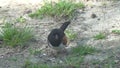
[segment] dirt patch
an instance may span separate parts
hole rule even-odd
[[[71,25],[67,28],[70,29],[71,29],[77,32],[78,36],[77,39],[71,42],[70,41],[70,46],[77,45],[77,44],[84,45],[90,45],[96,48],[101,50],[101,52],[94,55],[88,55],[85,57],[85,61],[86,61],[83,65],[84,68],[85,67],[84,64],[88,64],[88,67],[86,68],[89,68],[89,66],[93,67],[97,67],[93,65],[88,63],[89,62],[93,61],[94,60],[98,60],[103,61],[109,57],[114,57],[113,60],[116,61],[116,60],[120,61],[118,57],[119,57],[119,39],[120,39],[119,35],[117,35],[110,32],[114,29],[120,29],[120,10],[120,3],[118,0],[117,4],[115,1],[115,3],[109,2],[111,3],[106,4],[106,6],[100,5],[91,5],[87,7],[86,7],[84,11],[78,10],[77,15],[77,16],[74,20],[73,18]],[[18,48],[0,48],[0,68],[21,68],[25,62],[25,61],[29,59],[34,63],[40,62],[47,63],[54,63],[59,62],[57,61],[63,62],[60,57],[61,57],[61,55],[57,58],[56,58],[52,56],[48,56],[47,53],[51,53],[48,51],[48,52],[46,51],[50,49],[48,48],[47,47],[47,36],[52,29],[55,28],[59,28],[59,27],[65,20],[56,21],[55,19],[51,18],[45,18],[41,20],[37,19],[32,19],[27,15],[32,12],[34,12],[40,5],[44,5],[42,3],[42,1],[24,0],[21,1],[17,0],[0,0],[0,23],[3,23],[3,19],[5,18],[10,21],[21,16],[22,16],[26,19],[26,23],[28,23],[34,30],[36,38],[36,41],[31,42],[28,47],[21,50]],[[100,32],[102,32],[106,34],[106,38],[102,40],[94,40],[93,36]],[[31,55],[32,52],[33,54],[35,50],[39,52],[38,53],[37,55]],[[94,14],[97,16],[95,18],[91,18],[91,15]],[[118,66],[120,64],[116,62]],[[42,49],[42,53],[41,51]],[[99,65],[98,67],[100,67]]]

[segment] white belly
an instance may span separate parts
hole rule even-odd
[[[54,49],[59,51],[60,50],[64,50],[66,46],[67,45],[61,44],[57,47],[55,47],[50,44],[49,45],[50,47]]]

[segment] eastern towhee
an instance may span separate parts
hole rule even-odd
[[[53,29],[48,36],[48,45],[54,49],[56,50],[60,50],[64,49],[67,45],[68,41],[66,36],[64,32],[67,27],[70,23],[70,21],[66,21],[68,22],[64,22],[60,28]]]

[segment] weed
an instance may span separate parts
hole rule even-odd
[[[20,16],[20,17],[16,19],[16,23],[17,22],[23,23],[27,21],[26,20],[24,17]]]
[[[120,34],[120,30],[112,30],[112,33],[119,34]]]
[[[96,51],[96,49],[92,47],[88,46],[79,46],[75,47],[71,49],[73,51],[70,53],[73,53],[65,57],[64,58],[63,60],[64,62],[60,64],[56,64],[52,65],[48,64],[41,64],[43,63],[39,64],[41,63],[36,63],[34,64],[28,61],[25,63],[24,68],[79,68],[81,64],[84,60],[84,56],[87,54],[91,54]]]
[[[84,58],[83,56],[69,56],[65,59],[65,63],[67,67],[70,67],[79,68],[81,63],[83,62]]]
[[[93,61],[90,62],[94,65],[101,65],[101,68],[114,68],[116,64],[115,59],[111,58],[113,57],[109,57],[107,58],[102,61],[99,60]]]
[[[104,33],[100,33],[96,35],[95,34],[94,39],[99,40],[100,39],[104,39],[106,37]]]
[[[85,55],[94,53],[96,50],[95,48],[88,46],[82,46],[84,45],[80,46],[80,45],[76,47],[73,47],[71,50],[71,54],[65,58],[65,62],[66,66],[70,67],[68,66],[72,67],[79,68],[81,64],[84,60],[84,57]]]
[[[51,65],[40,63],[33,63],[28,60],[27,60],[23,66],[23,68],[55,68],[57,67],[52,67]]]
[[[19,60],[15,57],[12,57],[7,60],[11,61],[15,61]]]
[[[35,55],[36,54],[41,53],[42,50],[40,49],[34,49],[30,48],[29,51],[31,55]]]
[[[33,18],[34,17],[38,18],[42,18],[46,16],[58,17],[62,18],[60,17],[64,17],[71,18],[73,15],[75,10],[79,8],[83,8],[84,6],[84,4],[82,3],[75,3],[71,1],[67,0],[69,1],[65,0],[61,0],[57,3],[51,3],[53,2],[48,3],[46,2],[44,6],[43,6],[35,12],[28,15]]]
[[[0,36],[2,38],[5,45],[12,46],[13,47],[19,45],[23,45],[28,41],[33,38],[33,34],[31,28],[29,28],[26,26],[22,27],[24,28],[17,27],[12,24],[7,22],[7,23],[4,24],[4,28],[3,26],[2,29]]]
[[[65,33],[67,37],[71,40],[72,40],[76,39],[77,35],[77,33],[72,30],[66,30]]]
[[[76,47],[73,47],[72,50],[72,54],[84,56],[85,55],[94,53],[96,50],[95,48],[87,45],[80,45]]]
[[[115,59],[116,61],[116,58],[111,56],[110,56],[104,60],[103,68],[114,68],[116,64]],[[103,63],[102,61],[101,63]]]

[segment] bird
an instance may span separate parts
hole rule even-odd
[[[65,49],[65,47],[67,47],[68,40],[66,35],[65,32],[66,29],[71,22],[69,21],[67,21],[63,23],[60,28],[58,28],[52,29],[48,36],[48,46],[52,47],[54,49],[59,51]]]

